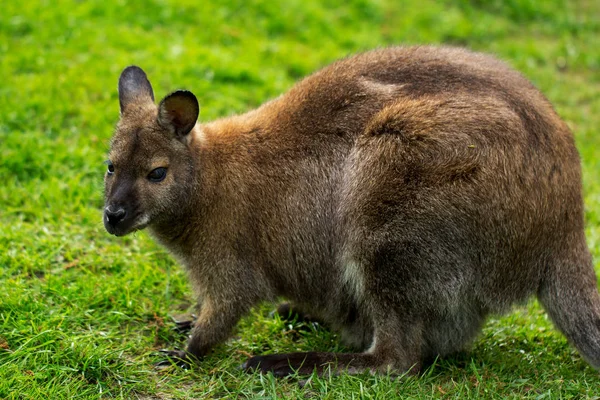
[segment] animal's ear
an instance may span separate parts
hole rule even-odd
[[[162,127],[179,136],[185,136],[192,130],[196,123],[199,113],[199,105],[197,99],[194,94],[189,91],[183,90],[178,90],[168,95],[160,102],[158,114],[158,122]]]
[[[120,76],[118,85],[120,108],[121,114],[129,104],[144,102],[150,102],[154,103],[154,96],[152,87],[144,71],[140,68],[136,66],[129,66],[123,70]]]

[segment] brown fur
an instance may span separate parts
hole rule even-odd
[[[600,303],[594,271],[584,235],[580,163],[571,133],[544,97],[521,75],[489,56],[454,48],[401,47],[372,51],[339,61],[303,80],[285,94],[244,115],[193,126],[198,114],[197,101],[189,92],[174,92],[155,107],[151,86],[139,67],[125,69],[119,83],[122,116],[116,130],[109,157],[115,172],[106,176],[106,227],[118,236],[148,226],[155,237],[178,257],[186,267],[199,299],[200,312],[185,355],[202,358],[215,344],[226,339],[239,318],[259,301],[287,297],[299,308],[340,331],[345,342],[360,351],[352,354],[304,353],[253,357],[245,366],[280,375],[329,369],[417,371],[427,359],[461,350],[475,337],[488,314],[505,312],[514,304],[537,294],[557,326],[592,365],[600,368]],[[168,169],[162,182],[150,182],[147,174],[160,166]]]

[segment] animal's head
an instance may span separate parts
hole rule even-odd
[[[184,202],[195,179],[193,159],[189,145],[189,136],[196,123],[199,111],[198,101],[192,93],[187,91],[176,91],[168,95],[156,107],[152,87],[143,70],[135,66],[129,66],[121,74],[118,85],[121,117],[112,140],[105,178],[105,194],[104,225],[109,233],[120,236],[156,223],[163,223],[169,220],[175,210]]]

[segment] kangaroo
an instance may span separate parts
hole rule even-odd
[[[172,92],[155,105],[153,90],[143,70],[133,65],[122,71],[118,86],[121,117],[112,140],[105,180],[104,224],[109,233],[119,236],[148,227],[152,235],[178,258],[186,268],[198,298],[199,310],[186,351],[167,352],[172,359],[188,363],[201,359],[214,345],[227,339],[238,320],[260,301],[287,298],[295,309],[325,321],[354,352],[346,353],[314,352],[252,356],[242,367],[280,375],[334,372],[418,372],[430,359],[463,350],[479,333],[487,315],[502,313],[535,294],[557,327],[592,366],[600,369],[600,298],[591,256],[585,240],[580,160],[571,132],[544,96],[520,74],[494,58],[456,47],[390,47],[362,53],[336,62],[297,83],[292,89],[249,113],[198,124],[199,106],[195,95],[185,89]]]

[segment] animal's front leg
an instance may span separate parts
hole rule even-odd
[[[251,304],[247,304],[240,302],[234,302],[226,300],[217,301],[204,297],[201,308],[190,336],[186,350],[164,350],[160,352],[168,357],[167,359],[157,363],[157,366],[164,366],[175,364],[184,367],[188,366],[200,360],[217,344],[227,339],[233,328],[243,314],[247,312]]]

